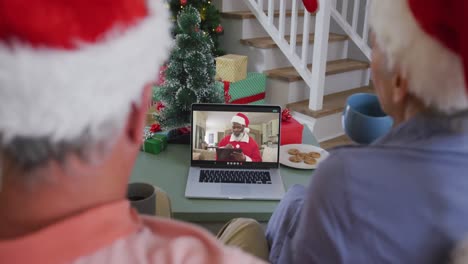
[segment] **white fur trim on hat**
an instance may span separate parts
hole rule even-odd
[[[468,97],[466,92],[461,58],[423,31],[409,9],[408,0],[375,0],[371,2],[370,24],[376,36],[376,40],[380,48],[386,55],[388,62],[388,68],[393,69],[397,65],[408,80],[410,92],[423,101],[426,105],[440,112],[451,113],[468,109]]]
[[[245,126],[246,124],[245,119],[237,115],[236,115],[231,119],[231,123],[238,123]]]
[[[159,67],[168,56],[172,41],[170,33],[171,22],[168,9],[163,4],[163,0],[148,0],[150,6],[149,15],[135,25],[126,29],[123,34],[118,34],[119,28],[107,35],[105,39],[95,44],[82,44],[80,48],[72,51],[43,48],[35,48],[19,42],[12,47],[0,43],[0,132],[3,136],[2,140],[5,145],[16,136],[29,137],[48,137],[54,142],[72,140],[88,130],[92,138],[104,138],[102,127],[110,121],[118,122],[122,126],[133,102],[139,104],[144,85],[156,78]]]

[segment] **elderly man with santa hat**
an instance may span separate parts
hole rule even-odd
[[[226,136],[222,139],[218,145],[220,147],[239,149],[243,152],[235,152],[231,153],[233,160],[237,161],[258,162],[262,161],[258,145],[253,138],[249,136],[250,129],[248,128],[249,124],[249,120],[247,116],[242,113],[238,113],[231,119],[232,127],[232,134]]]
[[[268,225],[267,234],[271,249],[270,258],[271,263],[395,263],[406,264],[422,263],[429,264],[449,263],[452,253],[465,259],[454,259],[455,263],[468,263],[468,246],[462,243],[468,234],[468,38],[468,0],[371,0],[370,21],[372,32],[372,71],[375,90],[384,109],[395,120],[395,126],[389,134],[370,145],[342,147],[331,151],[329,157],[315,171],[308,188],[297,186],[290,189],[274,213]]]
[[[151,86],[145,85],[155,79],[159,67],[168,57],[172,41],[170,32],[171,24],[169,10],[161,0],[0,0],[0,263],[27,263],[50,264],[77,263],[260,263],[264,262],[236,248],[226,246],[221,242],[238,247],[265,259],[268,253],[262,229],[255,221],[238,219],[223,229],[218,240],[206,231],[196,226],[158,217],[139,216],[126,199],[128,181],[141,145],[147,105],[151,97]],[[158,191],[156,195],[157,211],[161,209],[159,201],[168,206],[166,193]]]

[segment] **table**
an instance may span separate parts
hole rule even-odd
[[[157,155],[140,152],[131,176],[130,182],[144,182],[152,184],[161,188],[167,192],[171,200],[173,213],[173,217],[180,220],[194,222],[222,222],[227,221],[233,218],[242,217],[254,218],[259,221],[268,221],[279,201],[226,200],[202,199],[188,199],[184,197],[187,176],[190,164],[190,145],[184,145],[170,144],[166,150]],[[307,185],[312,174],[312,170],[300,170],[286,167],[281,165],[280,170],[286,190],[294,184],[298,184]],[[318,146],[318,142],[308,128],[304,125],[303,136],[303,143]]]

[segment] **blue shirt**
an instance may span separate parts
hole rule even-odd
[[[396,128],[383,138],[369,146],[354,146],[339,148],[331,151],[329,158],[321,164],[315,172],[309,187],[295,186],[290,189],[278,206],[269,222],[266,233],[271,248],[270,259],[271,263],[322,263],[326,264],[351,263],[361,264],[366,263],[445,263],[457,242],[468,237],[468,113],[448,117],[418,116]]]

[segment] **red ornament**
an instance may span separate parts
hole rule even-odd
[[[160,124],[153,124],[150,129],[150,132],[155,133],[161,131],[161,129]]]
[[[303,3],[306,9],[309,13],[314,13],[318,11],[318,0],[303,0]]]
[[[292,116],[290,113],[289,108],[288,110],[287,108],[283,110],[281,114],[282,118],[282,121],[286,121],[286,122],[291,120]]]
[[[159,111],[160,111],[165,108],[165,106],[161,101],[157,101],[159,102],[156,102],[156,110]]]
[[[187,4],[187,0],[180,0],[180,4],[183,6],[185,6]]]
[[[218,25],[215,30],[217,34],[218,33],[222,33],[224,29],[223,29],[222,25]]]

